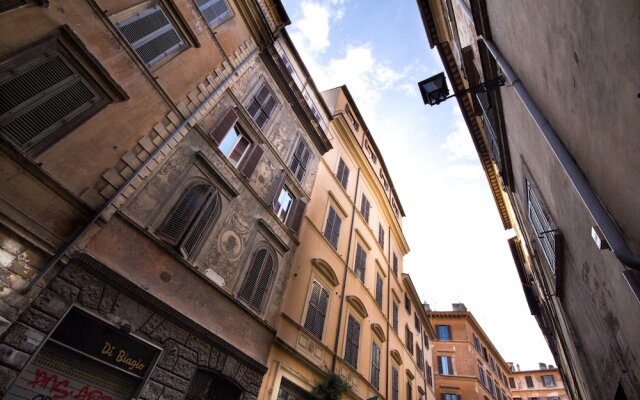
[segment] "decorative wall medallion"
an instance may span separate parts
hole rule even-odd
[[[235,230],[231,229],[226,229],[220,234],[218,242],[219,251],[226,256],[227,260],[234,261],[239,259],[242,254],[243,246],[242,240],[239,234]]]

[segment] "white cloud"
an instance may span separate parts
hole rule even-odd
[[[329,38],[329,21],[330,13],[329,8],[318,3],[305,1],[301,5],[303,17],[294,23],[293,26],[296,31],[295,33],[297,40],[303,42],[296,47],[302,47],[312,52],[320,53],[327,49],[330,43]]]
[[[454,130],[447,135],[444,142],[440,147],[448,152],[447,158],[451,160],[472,160],[477,158],[477,154],[469,133],[466,123],[461,115],[458,107],[456,107],[454,114],[455,115]]]

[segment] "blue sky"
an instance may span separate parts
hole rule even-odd
[[[287,29],[319,89],[323,90],[346,84],[353,96],[382,153],[406,213],[402,226],[412,251],[404,258],[405,272],[410,273],[421,298],[437,310],[450,310],[451,302],[463,302],[481,324],[506,361],[512,361],[527,369],[537,368],[537,362],[554,363],[553,359],[534,319],[529,312],[507,244],[509,233],[504,231],[480,163],[456,103],[453,99],[433,108],[423,105],[416,83],[444,69],[436,51],[429,48],[416,3],[412,1],[304,0],[285,0],[284,4],[292,22]]]

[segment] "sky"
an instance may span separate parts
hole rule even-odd
[[[529,311],[506,239],[514,235],[504,230],[484,172],[457,104],[453,99],[434,107],[424,106],[416,83],[444,70],[436,50],[430,50],[416,1],[326,0],[283,0],[292,23],[287,30],[319,89],[324,90],[346,84],[382,153],[406,215],[403,221],[403,229],[411,250],[404,260],[404,271],[410,274],[422,301],[428,302],[433,310],[451,310],[451,303],[464,303],[473,314],[505,360],[519,364],[521,369],[537,369],[539,362],[553,364],[554,360],[534,318]]]

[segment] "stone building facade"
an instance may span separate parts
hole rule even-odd
[[[522,371],[512,368],[509,374],[509,384],[514,400],[566,400],[570,399],[565,391],[563,382],[560,374],[557,368],[540,363],[540,369],[536,370],[528,370]]]
[[[640,197],[640,159],[637,155],[640,139],[637,133],[640,48],[636,39],[640,34],[640,3],[625,0],[612,7],[601,2],[507,2],[484,0],[418,0],[430,47],[437,49],[455,94],[501,76],[506,85],[487,92],[459,94],[457,99],[494,196],[505,229],[513,229],[515,237],[508,241],[529,306],[550,346],[570,396],[583,399],[640,399],[640,251],[640,215],[636,211]]]
[[[510,368],[472,314],[463,304],[453,304],[452,311],[436,311],[428,309],[428,316],[437,336],[433,344],[433,364],[436,368],[435,372],[435,384],[436,398],[444,400],[464,400],[468,399],[481,400],[495,399],[500,400],[514,400],[508,382]]]
[[[300,225],[322,155],[331,148],[315,106],[295,84],[282,55],[289,42],[276,43],[280,31],[289,21],[280,1],[103,0],[75,1],[5,1],[0,8],[0,85],[2,92],[0,135],[0,392],[5,398],[48,396],[54,398],[199,398],[203,396],[250,399],[257,398],[273,340]]]
[[[268,360],[268,370],[261,387],[260,398],[274,400],[311,399],[313,389],[335,373],[350,385],[350,390],[340,398],[351,399],[434,400],[430,343],[434,336],[410,277],[403,272],[403,257],[409,250],[402,231],[403,210],[381,153],[346,86],[321,92],[333,148],[321,158],[307,213],[301,226],[299,246],[293,260],[291,277],[285,293],[286,303],[279,318],[277,335]]]

